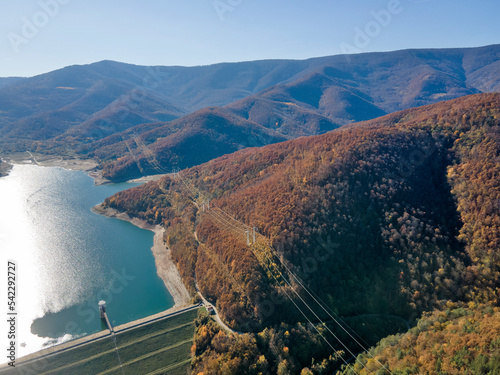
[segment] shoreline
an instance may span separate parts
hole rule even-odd
[[[143,229],[149,230],[154,232],[154,237],[152,250],[158,276],[163,280],[166,288],[174,300],[174,306],[171,308],[180,308],[191,304],[191,297],[182,280],[179,272],[171,257],[171,251],[164,242],[163,236],[165,229],[159,225],[152,225],[141,219],[131,217],[127,214],[112,208],[105,208],[100,204],[92,208],[92,212],[111,218],[114,218],[130,222],[134,225]]]
[[[93,179],[96,186],[99,186],[107,184],[113,184],[114,182],[103,177],[103,170],[98,168],[99,164],[96,160],[92,159],[70,158],[66,159],[61,156],[46,155],[40,154],[35,155],[30,152],[23,153],[10,154],[8,158],[2,158],[3,163],[0,166],[0,177],[8,176],[11,170],[14,165],[35,165],[45,167],[57,167],[69,170],[78,171],[83,171]],[[158,174],[154,175],[148,175],[126,181],[128,183],[146,183],[152,181],[156,181],[170,174]]]
[[[43,167],[57,167],[69,170],[78,171],[82,171],[89,175],[93,179],[96,186],[112,183],[111,181],[103,177],[103,171],[97,167],[100,166],[95,159],[67,158],[60,156],[38,154],[34,154],[30,152],[25,152],[23,153],[17,153],[9,155],[3,158],[5,162],[11,165],[35,165]]]
[[[189,293],[182,280],[178,270],[171,257],[171,251],[164,242],[163,237],[165,229],[159,225],[152,225],[143,220],[131,217],[127,214],[114,209],[108,208],[106,209],[100,204],[91,209],[94,213],[109,217],[127,221],[138,227],[154,232],[154,243],[151,249],[154,257],[158,276],[162,279],[167,289],[174,299],[174,306],[171,308],[179,308],[187,305],[192,301]],[[98,163],[92,159],[65,159],[49,156],[38,156],[38,160],[33,154],[29,153],[29,157],[22,157],[19,153],[15,158],[8,161],[3,161],[11,164],[31,164],[46,167],[59,167],[65,169],[85,172],[93,179],[95,185],[102,185],[112,183],[112,182],[102,177],[102,170],[97,169]],[[158,180],[167,174],[160,175],[145,176],[126,182],[145,183]]]

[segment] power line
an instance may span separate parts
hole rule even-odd
[[[225,223],[225,227],[231,229],[229,228],[234,228],[231,230],[236,230],[237,231],[241,234],[245,234],[245,231],[244,231],[233,224],[229,223],[219,216],[216,215],[213,211],[209,211],[208,214],[210,216],[215,220],[220,222],[221,223]]]
[[[335,317],[330,314],[325,306],[324,302],[320,303],[317,298],[313,296],[314,292],[304,285],[302,280],[292,272],[284,262],[280,258],[274,249],[270,245],[268,247],[276,258],[278,259],[288,272],[297,282],[313,299],[328,315],[342,330],[348,334],[351,339],[352,339],[366,352],[385,369],[391,374],[393,373],[388,369],[372,355],[370,354],[368,349],[366,348],[354,337],[344,328],[342,324],[339,323]],[[337,318],[355,333],[353,330],[334,313]]]
[[[360,336],[356,334],[354,330],[353,330],[334,313],[332,312],[335,316],[330,313],[326,305],[323,301],[317,301],[321,300],[317,295],[304,284],[303,280],[292,271],[279,256],[276,251],[272,246],[266,245],[271,252],[285,268],[291,277],[293,277],[295,280],[332,320],[357,344],[384,368],[392,374],[392,372],[376,359],[371,354],[368,349],[357,340],[339,321],[339,320],[353,332],[357,336],[362,340]],[[247,225],[240,222],[217,206],[214,203],[213,206],[220,210],[221,213],[225,215],[233,221],[235,221],[245,228],[252,229]],[[334,337],[338,339],[354,358],[355,356],[328,328],[325,323],[322,322]],[[313,314],[319,319],[312,309],[306,304]],[[283,277],[286,283],[291,286],[289,282]],[[269,261],[272,263],[271,259],[265,254]],[[282,275],[281,271],[277,271]],[[292,290],[296,290],[292,286]],[[297,294],[299,298],[303,299]],[[232,227],[235,227],[234,223]]]
[[[333,351],[334,351],[338,358],[342,359],[343,362],[347,365],[348,365],[348,363],[343,357],[323,335],[311,321],[303,311],[291,297],[288,293],[285,288],[283,290],[286,295],[294,305],[309,323],[320,336]],[[279,282],[272,272],[270,272],[278,285],[280,283]],[[263,264],[264,263],[257,255],[255,256],[259,259],[259,263]],[[353,368],[353,371],[357,374],[355,370]]]
[[[358,341],[339,321],[339,320],[355,334],[360,340],[365,341],[336,314],[331,310],[326,305],[315,293],[306,286],[302,279],[298,276],[288,267],[277,253],[275,249],[266,244],[266,246],[285,268],[287,271],[295,280],[332,320],[355,342],[372,358],[391,374],[393,373],[372,355],[367,348]],[[249,226],[240,222],[216,205],[212,203],[213,207],[218,209],[219,215],[215,214],[215,210],[208,211],[215,220],[222,224],[221,221],[222,220],[226,229],[239,231],[240,235],[244,230],[228,220],[235,222],[244,228],[248,228],[248,230],[254,230]],[[290,281],[285,278],[282,272],[278,270],[279,274],[304,304],[324,326],[344,347],[353,357],[356,357],[348,348],[328,327],[319,317],[314,311],[302,298],[291,285]],[[279,285],[279,282],[272,271],[258,255],[256,251],[252,251],[259,260],[260,264],[266,267],[268,271]],[[201,193],[195,188],[185,184],[189,186],[191,191],[195,191],[197,196],[201,196]],[[178,172],[177,175],[184,184],[184,180]],[[272,264],[272,260],[264,253],[269,262]],[[221,214],[225,215],[229,219],[222,218]],[[365,365],[361,363],[362,366],[370,372]],[[259,234],[264,240],[268,240],[265,237]],[[291,299],[292,303],[296,305],[295,301]],[[302,310],[299,309],[303,315]],[[330,315],[329,309],[332,313]]]
[[[337,337],[333,331],[328,328],[328,327],[300,295],[292,286],[290,282],[285,278],[283,274],[279,271],[280,275],[285,282],[292,290],[295,294],[309,310],[314,316],[330,333],[347,351],[350,355],[354,357],[355,356],[354,354],[341,339]],[[372,372],[368,369],[367,369],[365,365],[361,363],[361,364],[367,371]],[[268,259],[271,263],[272,262],[270,258],[264,253],[264,254]]]
[[[279,274],[285,282],[301,301],[309,310],[313,314],[338,342],[354,357],[354,355],[346,345],[335,335],[314,311],[292,286],[289,281],[284,276],[282,272],[278,270]],[[297,308],[300,312],[314,328],[317,332],[334,351],[338,355],[338,351],[332,346],[315,326],[303,311],[285,290],[285,293],[290,300]],[[221,217],[216,215],[214,210],[208,210],[210,216],[214,218],[217,216],[219,222],[222,220],[225,224],[225,228],[227,229],[231,227],[234,228],[241,233],[242,230]],[[252,251],[259,261],[262,266],[265,267],[275,280],[279,286],[279,281],[271,270],[260,257],[257,252],[252,250]],[[218,207],[217,208],[232,220],[237,222],[242,226],[250,229],[250,227],[238,221],[226,213]],[[272,260],[264,253],[264,255],[272,265]],[[347,361],[341,356],[340,357],[346,365],[348,365]],[[179,173],[177,175],[182,179]]]
[[[295,279],[295,280],[320,307],[342,330],[348,334],[351,339],[359,345],[359,347],[369,354],[369,356],[376,360],[381,366],[392,374],[387,368],[369,353],[369,350],[354,337],[344,326],[345,325],[355,335],[362,341],[365,341],[350,327],[336,314],[332,311],[320,297],[316,295],[316,293],[306,286],[303,280],[291,270],[281,258],[275,249],[271,246],[266,244],[267,247],[271,252],[278,260],[287,271],[289,275]],[[331,311],[331,315],[329,311]]]
[[[380,364],[381,366],[392,374],[386,367],[372,356],[369,352],[343,325],[339,323],[339,320],[355,334],[360,340],[365,341],[336,314],[311,290],[307,287],[301,278],[291,271],[272,246],[266,244],[266,239],[263,235],[262,237],[266,246],[279,261],[286,270],[289,275],[294,279],[299,286],[303,288],[306,292],[323,311],[366,352]],[[213,209],[207,211],[212,218],[221,225],[231,231],[235,231],[240,234],[247,234],[247,243],[249,245],[248,233],[254,229],[231,216],[219,207],[212,203]],[[137,135],[132,138],[150,165],[158,172],[169,173],[159,163],[153,153]],[[180,175],[180,170],[173,174],[175,179],[180,181],[180,187],[188,195],[195,205],[199,208],[198,199],[203,198],[199,190],[192,186]],[[284,277],[282,272],[278,270],[279,273],[288,285],[315,316],[338,341],[348,350],[350,354],[354,355],[345,345],[342,341],[337,338],[333,333],[294,289],[291,285],[289,280]],[[134,153],[126,139],[124,142],[136,164],[141,171],[143,170],[140,164],[139,159]],[[256,251],[251,250],[255,256],[260,260]],[[273,277],[278,282],[273,272],[269,272]],[[253,232],[253,243],[255,243],[255,232]],[[263,252],[271,264],[272,260]],[[261,265],[267,266],[264,262],[260,261]],[[296,303],[290,298],[294,304]],[[329,309],[333,315],[328,311]]]

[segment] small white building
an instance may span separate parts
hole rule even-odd
[[[106,302],[102,300],[98,303],[99,307],[100,317],[101,319],[105,319],[106,306]]]

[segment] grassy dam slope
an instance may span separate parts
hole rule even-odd
[[[118,332],[113,335],[108,334],[96,340],[48,355],[42,355],[32,360],[23,361],[23,357],[18,361],[15,368],[4,368],[0,370],[1,375],[36,374],[44,375],[83,374],[100,374],[105,375],[142,374],[157,375],[166,374],[173,375],[186,373],[191,361],[190,351],[193,341],[195,326],[194,322],[198,313],[198,309],[191,310],[162,319],[129,328],[121,329],[117,327]]]

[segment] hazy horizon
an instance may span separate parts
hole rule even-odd
[[[86,66],[101,63],[107,61],[122,64],[138,66],[160,66],[171,67],[176,66],[189,68],[194,67],[208,66],[222,64],[233,64],[249,62],[280,60],[296,60],[296,61],[342,55],[343,54],[334,54],[330,55],[316,56],[307,57],[302,59],[286,58],[274,58],[250,60],[232,61],[223,61],[206,64],[182,65],[165,65],[151,64],[153,65],[145,64],[136,64],[125,61],[120,61],[109,59],[105,59],[83,64],[72,64],[63,66],[44,72],[39,73],[32,76],[0,76],[0,78],[29,78],[63,69],[70,66]],[[429,50],[462,49],[472,49],[500,45],[500,42],[495,44],[487,45],[456,47],[446,47],[438,48],[440,47],[430,48],[406,48],[394,50],[364,52],[358,54],[361,54],[395,52],[409,50]]]
[[[360,1],[356,3],[319,1],[313,5],[302,1],[291,4],[282,0],[271,3],[228,0],[205,0],[197,2],[163,2],[156,0],[143,5],[130,1],[100,3],[94,0],[83,3],[66,0],[30,0],[25,2],[5,5],[0,16],[0,47],[4,52],[0,62],[0,77],[30,77],[72,65],[83,65],[104,60],[110,60],[140,65],[185,66],[211,65],[216,63],[279,59],[303,59],[348,53],[383,52],[405,49],[440,48],[475,48],[499,43],[495,17],[500,12],[500,3],[489,0],[478,2],[434,0],[421,1],[409,0]]]

